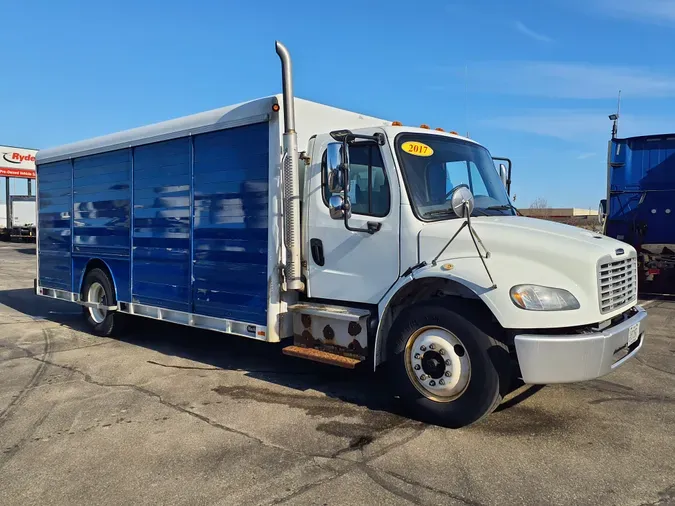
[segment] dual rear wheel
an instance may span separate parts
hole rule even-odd
[[[85,277],[83,285],[82,295],[85,302],[99,304],[99,307],[83,306],[82,308],[84,316],[88,324],[94,333],[101,336],[111,336],[119,334],[123,329],[124,325],[125,315],[116,311],[109,311],[102,306],[115,306],[117,303],[113,284],[108,274],[103,270],[99,268],[94,268],[89,271]]]

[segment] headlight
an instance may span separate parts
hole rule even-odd
[[[510,295],[513,302],[519,307],[526,310],[541,311],[558,311],[579,309],[580,305],[578,301],[571,293],[566,290],[535,285],[517,285],[510,289]]]

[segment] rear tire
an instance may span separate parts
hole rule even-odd
[[[117,305],[116,297],[112,282],[108,274],[100,268],[95,268],[87,273],[84,281],[82,293],[83,300],[87,302],[98,302],[110,306]],[[120,335],[124,328],[125,319],[125,315],[116,311],[109,311],[83,306],[83,314],[87,322],[93,333],[100,336],[109,337],[116,335]]]
[[[510,360],[507,346],[491,337],[467,319],[439,304],[422,304],[405,309],[394,322],[387,343],[388,358],[386,367],[388,372],[387,382],[392,387],[392,393],[401,399],[410,417],[424,422],[451,428],[458,428],[477,422],[496,409],[508,387],[510,376]]]

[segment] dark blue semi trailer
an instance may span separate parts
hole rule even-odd
[[[675,294],[675,133],[612,139],[609,144],[608,161],[608,178],[607,199],[602,201],[600,213],[605,215],[604,230],[606,235],[631,244],[638,251],[639,289],[642,293],[661,294]]]

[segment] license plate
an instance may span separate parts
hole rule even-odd
[[[629,346],[633,344],[638,338],[640,333],[640,323],[636,323],[629,328],[628,335],[628,341],[627,346]]]

